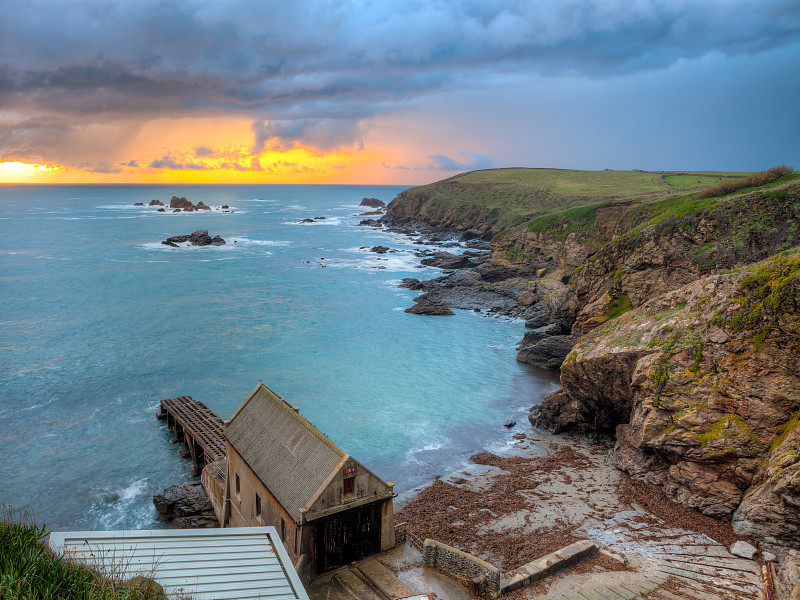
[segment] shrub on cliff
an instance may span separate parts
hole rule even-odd
[[[35,599],[40,600],[56,600],[66,598],[73,600],[167,600],[163,590],[154,580],[144,577],[135,577],[127,581],[117,577],[102,574],[86,566],[74,563],[53,553],[43,540],[48,534],[47,528],[35,524],[26,513],[20,513],[0,503],[0,594],[0,598],[11,600]]]
[[[708,198],[722,196],[746,188],[762,186],[773,182],[783,176],[792,173],[794,170],[792,166],[780,165],[754,174],[747,178],[725,181],[717,185],[708,188],[698,193],[696,197],[701,198]]]

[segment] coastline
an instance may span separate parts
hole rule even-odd
[[[405,522],[409,545],[421,551],[424,540],[430,538],[475,555],[506,572],[582,539],[592,539],[602,546],[601,554],[556,576],[510,594],[509,598],[532,598],[538,594],[569,593],[606,584],[635,583],[657,571],[686,545],[702,547],[722,561],[738,561],[727,550],[735,541],[747,539],[733,533],[730,522],[718,521],[671,501],[661,491],[634,479],[611,463],[612,442],[546,432],[529,426],[526,419],[512,430],[512,441],[488,451],[481,448],[459,467],[399,495],[396,511],[397,522]],[[497,299],[496,289],[487,294],[485,288],[464,295],[463,286],[470,287],[469,267],[480,269],[489,259],[446,269],[455,259],[440,254],[441,266],[443,276],[427,281],[407,280],[400,286],[424,292],[424,296],[414,299],[418,306],[430,302],[433,307],[453,303],[453,308],[470,309],[488,316],[527,319],[527,305],[512,298],[503,309],[491,309],[491,303]],[[388,226],[387,232],[415,236],[429,246],[456,239],[459,234],[428,229],[423,232]],[[407,551],[401,553],[405,558],[387,556],[387,565],[401,576],[408,567]],[[667,588],[679,593],[686,583],[668,575]],[[679,540],[667,555],[661,554],[667,540]],[[719,564],[705,564],[707,557],[699,556],[700,568],[716,568]],[[456,291],[446,285],[448,280],[456,280]],[[523,290],[512,290],[521,297]]]

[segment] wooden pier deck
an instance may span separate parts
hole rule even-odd
[[[184,443],[186,448],[180,452],[182,457],[191,457],[193,462],[192,475],[198,475],[206,465],[226,456],[225,439],[223,433],[223,420],[203,403],[193,400],[191,396],[181,396],[176,398],[162,399],[157,417],[160,420],[166,420],[169,428],[175,435],[171,440],[173,444]]]

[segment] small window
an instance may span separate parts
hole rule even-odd
[[[280,534],[282,542],[283,541],[285,541],[286,534],[285,529],[285,522],[284,518],[281,518],[281,529]]]
[[[256,517],[260,517],[262,513],[262,507],[260,495],[257,492],[255,495],[255,507]]]
[[[344,479],[344,494],[352,494],[354,491],[354,479],[356,478],[350,477],[352,478],[348,478]]]
[[[238,497],[240,494],[240,478],[237,472],[235,475],[235,495]]]

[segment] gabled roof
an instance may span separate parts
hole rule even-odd
[[[254,390],[225,423],[224,433],[228,441],[287,511],[298,521],[301,517],[301,510],[315,498],[333,472],[339,468],[347,456],[343,451],[305,419],[299,415],[298,411],[260,381]]]
[[[55,552],[114,575],[128,578],[140,574],[151,577],[164,587],[166,593],[201,600],[214,600],[259,598],[277,600],[309,600],[274,526],[217,529],[96,531],[52,532],[48,543]]]

